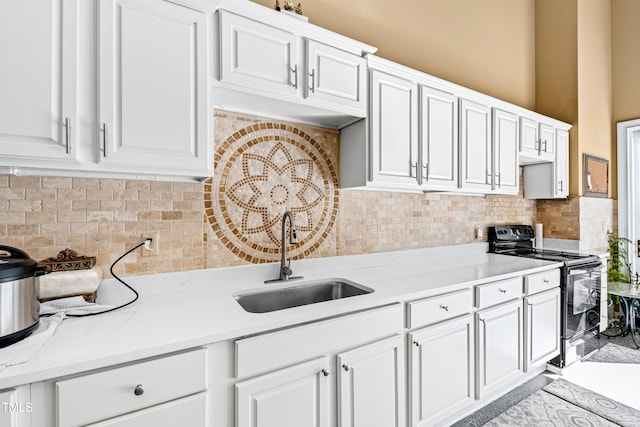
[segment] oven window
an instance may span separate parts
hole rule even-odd
[[[567,286],[566,290],[567,296],[566,318],[567,332],[566,336],[569,337],[598,325],[600,320],[601,276],[600,269],[578,269],[574,270],[570,270],[567,279]]]

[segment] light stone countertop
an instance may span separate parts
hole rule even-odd
[[[561,263],[485,253],[488,245],[477,243],[445,247],[293,261],[291,266],[295,275],[305,276],[304,280],[280,284],[263,284],[264,280],[277,277],[279,264],[269,264],[130,277],[124,279],[140,293],[140,299],[124,309],[98,316],[65,319],[56,331],[54,337],[39,350],[28,363],[9,367],[0,373],[0,389],[50,379],[169,353],[247,335],[341,315],[397,302],[403,302],[440,294],[484,283],[560,267]],[[237,294],[257,290],[267,290],[302,284],[310,280],[341,277],[374,289],[370,294],[259,314],[245,312],[232,297]],[[104,280],[99,289],[99,302],[116,304],[127,301],[131,296],[129,291],[113,279]]]

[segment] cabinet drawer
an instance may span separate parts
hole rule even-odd
[[[435,323],[456,317],[463,314],[471,312],[473,308],[473,292],[471,288],[460,291],[428,298],[421,300],[408,303],[408,328],[415,328]]]
[[[555,269],[525,276],[524,281],[524,291],[527,296],[560,286],[560,269]]]
[[[116,416],[192,394],[205,390],[205,349],[200,349],[192,351],[90,374],[55,382],[58,406],[57,418],[59,427],[69,427],[82,425]],[[135,390],[140,386],[145,390],[137,396]]]
[[[400,303],[342,317],[321,321],[253,337],[236,340],[236,376],[240,379],[293,365],[330,352],[337,352],[369,343],[378,339],[391,336],[403,329],[403,307]]]
[[[517,277],[515,278],[506,280],[477,286],[476,291],[476,306],[479,308],[483,308],[491,306],[520,297],[522,294],[522,277]]]
[[[142,426],[165,427],[185,426],[194,427],[206,427],[206,392],[166,403],[132,413],[93,424],[87,427],[138,427]]]

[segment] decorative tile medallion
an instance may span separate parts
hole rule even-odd
[[[309,135],[301,130],[286,124],[269,122],[250,125],[235,132],[217,148],[214,159],[214,178],[205,182],[205,208],[208,221],[223,245],[237,256],[252,263],[274,262],[280,260],[281,223],[284,212],[288,210],[293,212],[299,243],[289,249],[293,258],[308,256],[320,246],[335,225],[338,203],[337,176],[335,168],[325,150]]]

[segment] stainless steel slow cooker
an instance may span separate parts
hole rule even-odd
[[[28,254],[21,250],[12,247],[0,245],[0,348],[16,342],[28,336],[37,326],[39,322],[39,305],[36,295],[35,276],[47,273],[45,269],[37,266],[37,262],[30,258]]]

